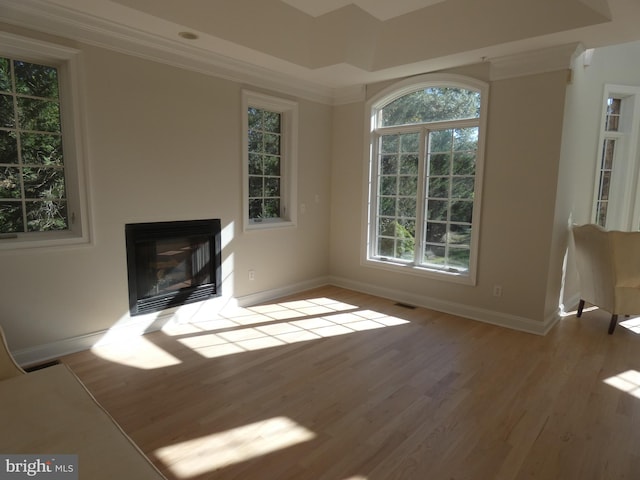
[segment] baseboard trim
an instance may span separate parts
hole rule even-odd
[[[271,289],[243,296],[237,297],[237,302],[238,306],[243,307],[254,305],[301,292],[330,284],[330,277],[318,277],[318,278],[298,283],[275,289]]]
[[[333,276],[329,278],[329,283],[336,286],[345,288],[426,308],[506,328],[543,336],[550,331],[560,318],[559,314],[552,315],[542,322],[524,317],[498,312],[434,298],[429,296],[412,294],[402,291],[351,280],[345,278]]]

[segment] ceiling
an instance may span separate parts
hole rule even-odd
[[[15,24],[168,63],[262,86],[327,101],[361,91],[364,85],[384,80],[476,63],[563,45],[581,45],[588,48],[640,40],[640,0],[265,0],[0,0],[0,21]]]

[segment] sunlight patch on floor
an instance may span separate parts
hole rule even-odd
[[[622,321],[619,321],[618,325],[631,331],[636,334],[640,334],[640,316],[636,316]]]
[[[640,399],[640,373],[636,370],[629,370],[627,371],[606,379],[603,382],[607,384]]]
[[[101,346],[99,345],[92,347],[91,351],[98,356],[107,360],[129,366],[147,370],[161,368],[180,364],[181,361],[164,350],[143,337],[131,337],[129,338],[122,338],[118,343],[114,342]]]
[[[316,437],[314,433],[286,417],[275,417],[225,431],[181,442],[158,449],[154,453],[177,477],[184,479],[191,478],[226,467],[312,440]]]
[[[358,307],[324,298],[316,299],[258,306],[234,311],[235,317],[189,325],[183,330],[179,324],[163,330],[168,334],[183,337],[177,339],[181,344],[193,350],[206,358],[214,358],[246,351],[252,351],[301,342],[410,323],[406,320],[370,310],[358,310]],[[201,334],[193,335],[199,328]]]

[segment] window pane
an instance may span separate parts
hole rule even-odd
[[[68,229],[65,177],[58,80],[58,70],[54,67],[16,60],[0,59],[0,90],[9,93],[0,97],[0,128],[6,128],[0,131],[0,163],[17,165],[14,167],[0,167],[0,197],[22,200],[13,204],[3,204],[4,216],[0,221],[10,224],[0,226],[0,230],[14,230],[24,232],[59,230]],[[22,215],[26,215],[26,225]]]
[[[0,198],[5,198],[21,199],[20,171],[18,167],[0,167]]]
[[[37,202],[27,202],[27,230],[31,232],[38,231],[44,231],[63,230],[67,228],[67,205],[65,201],[41,201]]]
[[[613,164],[615,149],[615,145],[616,141],[613,139],[605,139],[603,147],[602,158],[602,169],[610,170],[613,168]]]
[[[452,192],[451,197],[458,199],[472,199],[474,194],[474,181],[473,177],[454,177],[452,180]]]
[[[53,165],[62,166],[63,162],[62,139],[61,135],[52,135],[32,133],[23,133],[20,135],[22,151],[22,161],[26,164]]]
[[[381,137],[381,148],[380,146],[381,153],[397,153],[399,150],[399,135],[385,135]]]
[[[396,195],[398,191],[398,177],[394,176],[383,176],[380,180],[380,195],[390,196],[391,195]]]
[[[433,154],[429,155],[429,162],[428,175],[436,176],[449,175],[450,173],[450,155],[441,153],[442,154]]]
[[[442,265],[445,263],[446,253],[446,249],[444,246],[440,245],[427,244],[425,250],[424,258],[423,262],[427,264],[436,265]]]
[[[426,239],[428,243],[446,243],[446,223],[441,223],[427,222]]]
[[[619,98],[610,97],[607,101],[607,113],[605,119],[605,131],[618,131],[620,127],[620,122],[621,106],[622,100]]]
[[[606,171],[602,173],[600,181],[599,200],[603,201],[607,201],[609,199],[609,195],[611,175],[611,171]]]
[[[264,111],[264,130],[268,132],[273,132],[280,133],[281,114],[276,112]]]
[[[469,246],[471,239],[471,227],[468,225],[451,224],[449,233],[447,237],[448,243],[452,245],[464,245]]]
[[[248,133],[248,152],[262,153],[264,149],[263,144],[264,144],[263,139],[263,133],[259,131],[255,130],[250,130]]]
[[[22,203],[12,202],[4,202],[0,201],[0,233],[18,233],[24,231],[22,207]]]
[[[262,216],[262,200],[260,199],[253,199],[249,201],[249,218],[254,219],[263,217]]]
[[[31,199],[37,198],[56,199],[63,199],[65,195],[64,171],[56,168],[24,168],[23,173],[25,197]]]
[[[428,194],[429,198],[449,198],[449,178],[436,177],[434,178],[430,178],[428,182]]]
[[[416,197],[417,193],[417,176],[401,176],[399,179],[399,186],[398,191],[399,195]]]
[[[381,218],[379,223],[378,230],[379,235],[388,236],[394,237],[395,233],[395,221],[389,218]]]
[[[381,165],[380,172],[384,175],[395,175],[398,170],[398,157],[395,155],[383,155],[381,161]]]
[[[379,204],[379,215],[384,216],[395,216],[396,210],[396,201],[397,201],[395,197],[381,197]]]
[[[477,147],[478,139],[478,127],[474,127],[470,128],[454,129],[454,143],[453,147],[455,151],[468,151],[475,152]]]
[[[263,197],[263,177],[259,176],[249,176],[249,197]]]
[[[0,127],[11,128],[15,128],[15,113],[13,101],[13,96],[7,95],[0,95]]]
[[[249,153],[249,175],[261,175],[264,173],[263,166],[262,156],[254,153]]]
[[[470,223],[472,222],[473,204],[471,201],[456,201],[451,203],[451,222],[463,222]]]
[[[4,92],[8,92],[12,91],[11,83],[10,63],[9,59],[5,58],[0,58],[0,91]]]
[[[272,134],[267,132],[264,136],[264,152],[268,154],[275,155],[280,155],[280,135]]]
[[[450,152],[453,148],[453,130],[439,130],[430,133],[429,138],[430,142],[429,145],[430,153]]]
[[[279,113],[252,107],[248,107],[248,146],[249,156],[248,160],[249,182],[249,219],[280,217],[281,175],[281,114]]]
[[[476,156],[475,152],[464,152],[460,153],[456,152],[454,155],[453,166],[453,175],[475,175],[475,166]]]
[[[480,92],[464,89],[448,87],[429,87],[403,96],[389,103],[381,109],[381,126],[386,126],[434,122],[439,121],[479,118],[480,112]]]
[[[416,198],[399,198],[398,203],[398,216],[404,218],[415,218],[416,214]]]
[[[276,156],[264,156],[264,174],[272,176],[280,176],[281,171],[280,168],[280,157]]]
[[[50,132],[61,132],[59,106],[58,102],[27,98],[18,97],[17,99],[20,128],[27,130],[43,131]]]
[[[14,67],[17,93],[32,96],[58,99],[58,85],[57,70],[52,67],[30,63],[19,61],[14,61]]]
[[[459,248],[451,247],[449,250],[449,257],[448,266],[455,267],[463,269],[467,269],[469,265],[470,259],[470,250],[467,248]]]
[[[265,186],[264,197],[280,197],[280,178],[271,178],[267,177],[265,180]]]
[[[276,218],[280,216],[280,199],[268,199],[264,201],[264,218]]]
[[[418,155],[402,155],[400,158],[400,174],[406,174],[418,176],[419,160]]]
[[[395,243],[394,239],[386,238],[379,238],[377,254],[381,256],[388,257],[395,257]]]
[[[473,218],[474,192],[478,144],[479,140],[480,92],[473,89],[442,85],[416,90],[395,99],[374,111],[377,121],[374,131],[379,137],[372,166],[377,178],[378,191],[373,193],[377,202],[376,227],[371,233],[378,236],[376,246],[378,255],[386,257],[393,256],[440,269],[454,266],[459,269],[467,268],[471,252],[471,231]],[[432,123],[447,122],[447,128],[435,129]],[[422,258],[415,257],[417,251],[425,252]],[[416,246],[418,240],[423,244]]]
[[[17,144],[17,138],[16,133],[12,131],[8,131],[0,130],[0,163],[18,163]]]
[[[447,217],[449,201],[447,200],[430,200],[428,203],[427,215],[427,219],[429,220],[446,221]]]

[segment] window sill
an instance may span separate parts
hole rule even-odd
[[[81,245],[90,243],[88,236],[82,236],[70,231],[62,231],[60,232],[49,232],[21,234],[17,234],[17,237],[12,237],[0,236],[0,251],[8,251],[35,248],[61,247],[66,246]]]
[[[363,260],[363,265],[391,272],[416,276],[465,285],[475,285],[475,279],[469,272],[451,271],[434,269],[423,266],[419,266],[409,263],[396,262],[389,260],[385,260],[373,258]]]
[[[276,219],[267,219],[261,222],[251,222],[245,225],[245,231],[257,231],[273,229],[292,228],[296,227],[296,223],[290,220]]]

